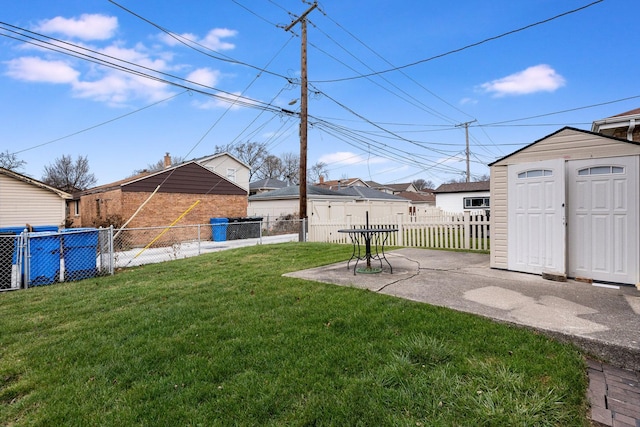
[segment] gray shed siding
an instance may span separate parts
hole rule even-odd
[[[508,214],[507,186],[508,188],[507,166],[517,164],[562,158],[566,160],[578,160],[636,155],[640,155],[640,146],[636,143],[625,141],[571,128],[565,128],[542,139],[509,156],[497,161],[490,166],[491,180],[491,235],[490,266],[494,268],[507,269],[508,235],[507,236]]]

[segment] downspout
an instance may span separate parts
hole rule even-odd
[[[633,132],[635,128],[635,118],[631,118],[633,119],[630,119],[629,125],[627,133],[627,140],[632,141],[633,141]]]

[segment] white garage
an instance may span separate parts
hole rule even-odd
[[[491,228],[491,267],[537,274],[548,273],[603,282],[634,284],[640,282],[639,268],[640,244],[639,197],[640,143],[569,127],[565,127],[491,164],[491,195],[492,205]]]

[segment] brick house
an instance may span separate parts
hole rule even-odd
[[[89,189],[76,194],[69,203],[67,226],[72,227],[120,226],[135,214],[145,201],[149,200],[128,225],[127,228],[162,226],[170,225],[195,203],[201,201],[177,224],[208,224],[212,217],[245,217],[247,213],[248,191],[237,184],[195,161],[190,161],[158,171],[142,173],[123,180]],[[158,187],[157,193],[149,198]]]

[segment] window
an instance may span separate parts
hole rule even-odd
[[[490,197],[463,197],[463,203],[464,209],[471,209],[490,208]]]
[[[227,173],[226,175],[227,179],[233,182],[236,182],[236,169],[234,168],[229,168],[227,169]]]
[[[75,216],[79,216],[80,214],[80,202],[81,201],[78,200],[74,201],[74,214]]]
[[[538,169],[534,170],[530,170],[525,172],[518,173],[518,179],[530,178],[546,176],[552,176],[553,174],[552,170],[542,169]]]
[[[583,176],[592,175],[615,174],[624,174],[624,167],[612,166],[599,166],[595,167],[590,167],[578,170],[578,175]]]

